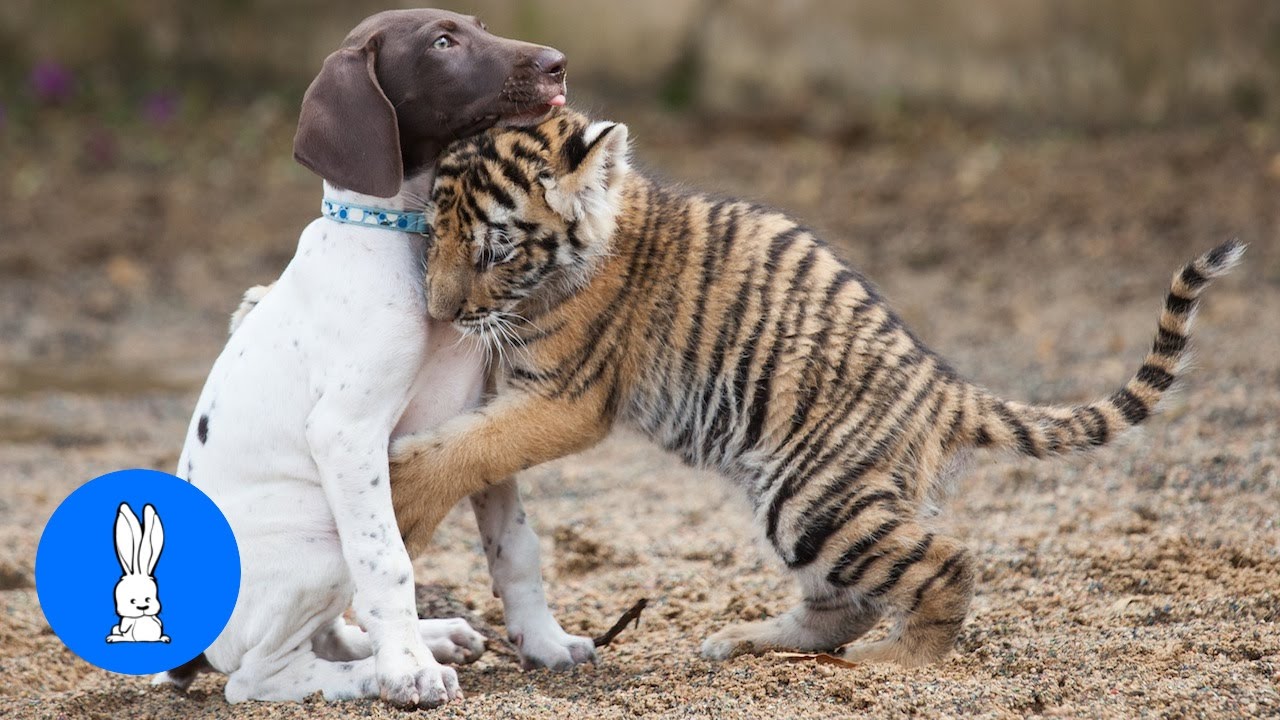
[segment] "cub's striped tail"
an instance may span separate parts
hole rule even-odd
[[[974,386],[967,386],[961,407],[964,414],[957,437],[958,445],[1012,449],[1034,457],[1062,454],[1103,445],[1149,417],[1164,394],[1174,383],[1186,357],[1189,335],[1200,296],[1213,279],[1226,274],[1239,262],[1247,246],[1236,240],[1231,240],[1202,255],[1175,273],[1160,318],[1156,338],[1139,371],[1119,390],[1106,399],[1075,407],[1040,406],[1001,400]]]

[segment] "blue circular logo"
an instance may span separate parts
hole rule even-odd
[[[199,489],[176,476],[152,470],[136,469],[108,473],[81,486],[61,503],[46,525],[37,550],[35,574],[39,603],[54,633],[81,659],[107,670],[128,674],[150,674],[172,669],[199,655],[215,640],[230,618],[239,592],[240,566],[238,549],[229,524],[217,506]]]

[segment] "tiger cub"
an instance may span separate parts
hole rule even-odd
[[[745,492],[764,538],[799,583],[803,601],[781,617],[729,627],[707,638],[701,651],[711,659],[767,649],[832,650],[858,639],[888,613],[896,622],[888,640],[850,645],[843,654],[848,659],[916,665],[940,660],[951,650],[969,608],[974,579],[973,560],[959,541],[930,530],[921,511],[955,456],[972,448],[1008,449],[1039,458],[1099,447],[1147,418],[1178,372],[1198,298],[1209,282],[1236,265],[1245,247],[1232,240],[1203,255],[1174,275],[1151,351],[1135,376],[1106,399],[1074,407],[1038,406],[1003,400],[964,379],[906,328],[875,288],[801,224],[783,214],[748,203],[681,191],[649,179],[628,167],[627,126],[564,111],[534,127],[496,130],[456,143],[441,157],[433,194],[435,239],[427,257],[429,314],[483,339],[501,356],[505,381],[494,402],[424,435],[399,440],[393,449],[393,496],[402,531],[419,548],[454,502],[522,469],[591,447],[622,421],[697,467],[717,469]]]

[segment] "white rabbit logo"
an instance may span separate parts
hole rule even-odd
[[[151,503],[144,506],[142,525],[126,503],[120,503],[114,529],[115,550],[122,569],[122,576],[114,588],[115,603],[120,622],[112,628],[105,642],[170,642],[170,637],[164,634],[162,622],[159,617],[160,604],[154,570],[163,547],[164,534],[160,519]]]

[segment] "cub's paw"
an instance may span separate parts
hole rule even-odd
[[[234,334],[247,315],[268,293],[272,286],[253,286],[244,293],[241,303],[232,315],[229,325],[229,335]]]
[[[469,664],[481,657],[485,650],[485,638],[460,617],[446,619],[424,619],[419,621],[419,633],[424,643],[438,662],[452,664]]]
[[[739,655],[759,653],[777,644],[775,634],[768,631],[772,629],[767,623],[743,623],[729,626],[713,634],[702,643],[701,652],[703,657],[712,660],[726,660]]]
[[[557,627],[535,631],[527,631],[514,634],[511,639],[517,646],[521,659],[522,669],[527,670],[546,668],[556,671],[565,671],[585,663],[598,664],[593,639],[569,634]]]
[[[848,646],[842,654],[842,658],[848,661],[858,663],[890,663],[905,667],[918,667],[941,661],[949,654],[949,650],[930,652],[923,647],[917,646],[913,648],[904,642],[893,640],[883,640],[875,642],[857,643]]]
[[[377,679],[381,698],[395,705],[403,707],[423,707],[432,708],[462,698],[455,669],[440,665],[425,648],[417,649],[406,648],[401,651],[390,651],[395,655],[385,660],[381,658],[377,661]]]
[[[409,466],[416,468],[430,468],[441,461],[441,456],[444,449],[444,441],[431,432],[414,435],[406,435],[393,439],[389,446],[389,461],[393,469],[403,469]]]

